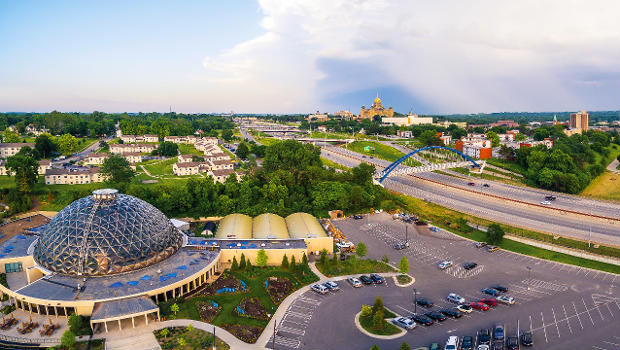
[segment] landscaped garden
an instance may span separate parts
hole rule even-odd
[[[311,271],[306,259],[299,263],[294,263],[293,259],[289,262],[288,257],[282,266],[267,266],[261,267],[250,265],[243,256],[239,263],[234,259],[232,268],[226,271],[214,282],[185,299],[181,298],[160,304],[163,316],[168,319],[174,318],[199,320],[222,327],[243,341],[253,344],[258,338],[281,302],[291,293],[307,284],[317,281],[318,277]]]
[[[329,277],[346,275],[370,273],[375,273],[392,272],[396,271],[395,269],[383,262],[371,259],[360,259],[366,255],[366,247],[362,242],[356,246],[356,255],[348,255],[344,261],[339,259],[338,254],[334,253],[330,260],[328,257],[327,251],[322,251],[318,262],[316,262],[316,266],[322,274]]]
[[[230,346],[219,338],[211,333],[195,328],[190,324],[186,327],[171,327],[162,329],[154,332],[156,338],[163,350],[174,349],[184,350],[203,349],[212,349],[214,341],[215,339],[215,350],[226,350],[230,349]]]
[[[376,299],[372,307],[368,305],[362,305],[362,309],[359,318],[360,325],[367,331],[373,334],[382,335],[392,335],[401,332],[401,330],[390,322],[386,321],[385,319],[393,318],[397,316],[385,308],[380,294]]]

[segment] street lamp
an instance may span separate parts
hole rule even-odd
[[[530,285],[531,281],[530,282],[531,270],[532,268],[529,266],[526,267],[528,271],[528,285],[527,289],[529,290],[531,289]]]
[[[414,292],[414,314],[417,314],[417,289],[415,288],[413,288]]]

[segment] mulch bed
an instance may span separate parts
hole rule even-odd
[[[220,276],[216,281],[209,285],[204,288],[200,293],[201,294],[209,296],[219,295],[230,294],[230,292],[224,292],[217,294],[217,290],[224,288],[235,288],[236,292],[242,291],[242,285],[239,279],[229,274],[225,273]]]
[[[255,343],[262,332],[264,328],[251,326],[236,324],[223,324],[222,327],[241,340],[248,343]]]
[[[242,314],[235,308],[235,312],[240,316],[258,319],[265,320],[269,318],[265,309],[265,308],[259,299],[255,297],[250,298],[245,298],[241,300],[238,306],[240,308],[245,312]]]
[[[209,323],[213,321],[222,309],[222,306],[214,307],[210,301],[204,302],[196,302],[196,308],[199,314],[202,321]]]
[[[293,289],[293,285],[291,281],[287,278],[281,277],[269,277],[267,281],[267,292],[271,299],[275,304],[279,304],[283,300],[290,294]]]

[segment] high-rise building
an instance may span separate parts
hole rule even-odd
[[[576,113],[571,113],[570,115],[570,119],[569,128],[572,129],[581,129],[581,131],[586,131],[588,130],[589,120],[589,114],[584,110],[581,111]]]

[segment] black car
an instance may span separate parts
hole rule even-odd
[[[493,333],[493,339],[496,340],[503,340],[504,338],[504,328],[503,324],[497,324],[494,326]]]
[[[489,344],[491,336],[489,329],[482,329],[478,331],[478,340],[480,344]]]
[[[491,350],[504,350],[504,341],[500,341],[498,340],[499,341],[494,341],[491,345]]]
[[[430,300],[423,298],[418,298],[416,302],[419,305],[423,307],[429,308],[433,306],[434,304]]]
[[[371,274],[370,277],[373,283],[374,282],[376,284],[382,284],[384,281],[383,277],[380,276],[376,274]]]
[[[400,242],[402,243],[397,243],[394,245],[394,249],[399,250],[405,249],[405,248],[409,246],[409,244],[408,243],[404,243]]]
[[[533,342],[532,333],[530,332],[522,332],[521,337],[520,335],[521,344],[528,347],[533,346]]]
[[[434,322],[433,320],[428,317],[425,316],[420,314],[415,314],[410,317],[413,321],[423,325],[428,326],[432,325]]]
[[[477,265],[477,263],[473,262],[466,262],[462,265],[465,270],[470,270],[476,267]]]
[[[442,314],[443,313],[432,311],[429,312],[425,313],[424,315],[434,320],[441,322],[445,321],[448,318]]]
[[[440,312],[445,315],[454,318],[458,318],[462,317],[462,313],[456,310],[448,309],[444,309],[440,311]]]
[[[488,187],[486,188],[490,187],[490,185],[486,183],[482,185],[484,186],[482,187]]]
[[[473,345],[474,347],[473,341],[473,337],[471,336],[464,336],[462,340],[461,347],[462,350],[473,350]]]
[[[551,195],[547,195],[546,197],[545,195],[545,200],[552,201],[556,200],[556,197]]]
[[[373,281],[370,277],[366,275],[363,275],[358,278],[362,281],[363,284],[369,285],[373,283]]]
[[[519,338],[516,336],[508,336],[506,342],[506,349],[511,350],[518,350],[519,348]]]
[[[508,288],[498,284],[491,286],[490,288],[494,289],[502,293],[506,293],[508,290]]]
[[[356,220],[362,219],[364,217],[361,215],[355,215],[352,217]]]
[[[485,288],[481,290],[482,293],[487,294],[493,296],[497,296],[499,293],[499,291],[493,288]]]

